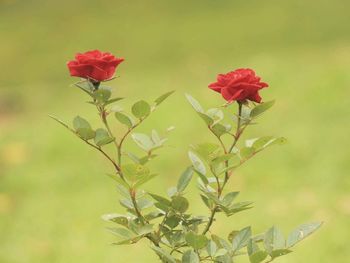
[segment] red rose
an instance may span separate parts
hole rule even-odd
[[[219,74],[217,77],[217,82],[209,84],[209,88],[217,92],[221,93],[224,99],[230,102],[235,101],[244,102],[242,101],[249,100],[261,103],[261,98],[259,94],[259,90],[265,87],[268,87],[268,84],[260,81],[260,77],[256,76],[255,72],[251,69],[238,69],[225,74]]]
[[[122,58],[117,58],[109,52],[102,52],[98,50],[94,50],[92,51],[88,51],[84,53],[77,53],[74,60],[68,61],[67,65],[70,72],[71,76],[74,76],[94,80],[98,82],[104,81],[112,78],[115,72],[116,68],[124,59]]]

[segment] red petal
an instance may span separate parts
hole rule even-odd
[[[102,81],[108,79],[108,77],[107,72],[100,68],[96,66],[93,66],[92,70],[89,76],[91,78],[98,81]]]
[[[80,65],[76,63],[78,62],[72,61],[67,64],[67,65],[70,72],[71,76],[81,77],[83,78],[87,78],[90,74],[92,70],[92,66],[88,65]]]

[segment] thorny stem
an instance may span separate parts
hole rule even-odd
[[[216,136],[219,141],[222,147],[225,154],[230,153],[234,147],[237,143],[244,129],[241,129],[241,121],[242,107],[242,103],[238,101],[238,116],[237,127],[236,132],[234,136],[234,140],[228,152],[223,142],[220,137],[215,135],[215,134],[211,128],[209,127],[210,131]],[[211,211],[211,212],[208,223],[206,225],[202,233],[203,235],[207,233],[210,229],[211,225],[213,224],[218,207],[216,205]],[[223,183],[221,187],[219,183],[218,184],[218,198],[220,198],[224,188],[229,179],[230,175],[228,171],[226,171],[225,174],[225,178]],[[228,168],[228,161],[225,161],[225,167]]]

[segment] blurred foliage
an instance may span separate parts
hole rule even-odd
[[[231,229],[240,229],[249,224],[256,225],[255,233],[267,228],[275,221],[284,231],[303,221],[325,221],[324,227],[294,253],[286,256],[278,262],[346,262],[350,256],[347,245],[350,210],[350,180],[348,173],[350,168],[349,113],[348,101],[350,78],[348,72],[350,57],[350,28],[348,13],[350,2],[342,0],[279,1],[275,0],[259,1],[182,1],[78,1],[0,0],[1,60],[0,107],[0,262],[12,263],[41,262],[119,262],[122,255],[123,262],[138,262],[141,254],[143,262],[155,262],[156,258],[142,243],[133,248],[107,246],[114,240],[103,228],[107,224],[100,219],[101,214],[120,210],[115,190],[109,178],[99,171],[108,173],[111,169],[103,159],[58,126],[46,114],[59,114],[65,121],[76,115],[76,103],[84,116],[93,114],[79,91],[69,85],[75,81],[69,77],[65,64],[76,52],[97,48],[112,52],[126,59],[118,70],[119,78],[113,82],[116,94],[122,97],[151,99],[169,90],[177,91],[139,132],[148,133],[153,126],[163,130],[172,125],[176,127],[169,139],[169,148],[164,150],[161,158],[154,163],[159,176],[156,184],[146,185],[152,192],[175,184],[177,177],[189,163],[186,154],[189,142],[203,140],[209,137],[201,121],[185,100],[184,92],[191,93],[207,107],[220,105],[222,99],[207,88],[207,84],[214,81],[216,74],[240,67],[253,67],[271,87],[262,91],[263,98],[277,100],[273,110],[267,114],[259,128],[259,133],[282,135],[290,141],[283,148],[274,148],[239,171],[230,183],[230,188],[241,191],[243,198],[256,201],[256,208],[243,214],[228,219],[220,218],[222,224],[214,226],[216,232],[225,233]],[[194,212],[201,212],[206,210],[198,198],[198,205],[189,208]],[[194,185],[190,185],[189,198],[194,198],[198,195]],[[255,131],[253,127],[247,136],[252,138]]]

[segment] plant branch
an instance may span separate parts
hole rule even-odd
[[[128,129],[124,135],[122,136],[120,141],[118,145],[117,144],[118,154],[118,162],[119,166],[121,163],[122,151],[122,147],[125,140],[129,134],[145,120],[145,118],[141,119],[140,119],[138,123],[137,123]]]
[[[244,129],[241,129],[241,121],[242,107],[242,103],[238,101],[238,118],[236,132],[234,136],[234,140],[228,152],[221,138],[215,134],[213,130],[209,127],[209,130],[216,136],[220,143],[222,147],[225,154],[230,153],[234,147],[237,143]],[[215,215],[217,211],[218,206],[215,206],[211,211],[210,217],[208,222],[202,233],[202,234],[206,234],[210,229],[210,228],[214,221]],[[229,179],[230,175],[228,171],[225,172],[225,177],[224,181],[222,185],[218,184],[218,198],[220,198],[224,188],[227,183]],[[228,168],[228,161],[225,161],[225,167]]]
[[[121,170],[118,164],[104,151],[99,147],[95,145],[80,137],[76,132],[76,131],[71,128],[66,124],[62,121],[53,116],[49,115],[49,117],[53,119],[62,125],[70,131],[80,139],[90,146],[94,148],[103,154],[113,165],[119,175],[123,178],[122,173],[121,175]]]

